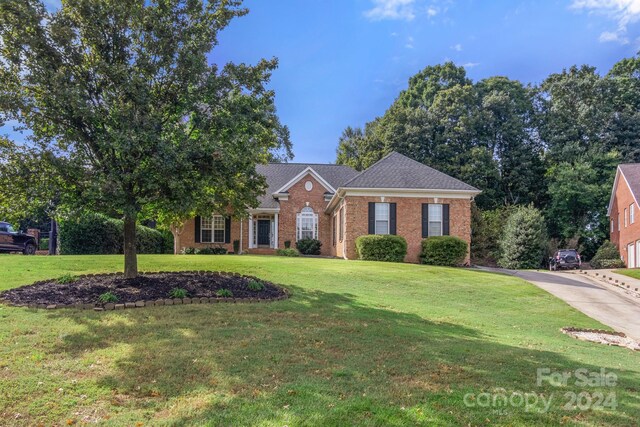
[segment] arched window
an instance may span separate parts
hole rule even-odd
[[[318,216],[311,207],[305,207],[297,215],[297,239],[299,240],[307,238],[313,239],[317,239],[318,233]]]

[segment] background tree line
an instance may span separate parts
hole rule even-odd
[[[345,128],[337,150],[337,163],[349,165],[359,170],[366,168],[391,151],[397,151],[475,186],[483,191],[475,200],[473,254],[477,260],[491,261],[498,258],[496,238],[512,206],[532,205],[544,214],[547,233],[554,245],[577,245],[586,257],[592,256],[608,235],[606,211],[617,164],[640,161],[640,57],[622,59],[605,75],[601,75],[591,65],[575,66],[547,77],[540,85],[532,86],[499,75],[475,82],[468,78],[464,69],[450,62],[427,67],[409,79],[408,89],[402,91],[386,112],[361,128]]]

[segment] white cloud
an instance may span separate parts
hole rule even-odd
[[[462,65],[465,68],[473,68],[479,65],[480,65],[480,63],[474,62],[468,62]]]
[[[451,49],[456,50],[454,51],[461,52],[463,50],[462,46],[459,42],[458,44],[456,44],[452,46],[451,45]]]
[[[432,6],[430,6],[427,10],[427,14],[429,17],[433,17],[437,15],[438,14],[438,10]]]
[[[572,0],[571,6],[573,9],[586,10],[590,12],[600,13],[605,15],[617,22],[617,27],[615,31],[606,31],[601,34],[599,40],[602,42],[618,42],[626,45],[629,41],[626,35],[628,26],[640,20],[640,0]]]
[[[415,18],[415,11],[414,7],[415,0],[373,0],[374,4],[373,8],[365,12],[364,15],[371,20],[375,21],[386,20],[403,20],[410,21]]]

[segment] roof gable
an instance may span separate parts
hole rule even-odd
[[[341,186],[347,188],[390,189],[418,189],[481,192],[476,188],[448,175],[396,152],[392,152]]]
[[[343,165],[323,164],[285,163],[270,163],[268,164],[261,164],[256,166],[256,172],[265,177],[267,185],[266,192],[263,196],[259,197],[260,208],[275,209],[279,207],[278,201],[274,199],[273,194],[284,187],[293,180],[294,180],[289,186],[296,182],[293,178],[302,179],[306,174],[304,171],[312,169],[315,174],[314,178],[321,182],[324,181],[323,186],[335,189],[359,173],[352,168]],[[318,179],[319,176],[322,180]]]
[[[335,189],[310,166],[309,166],[294,177],[284,185],[278,189],[273,192],[276,193],[282,193],[287,191],[291,187],[298,182],[303,178],[309,175],[313,176],[322,186],[330,192],[334,194]]]
[[[618,185],[623,181],[633,196],[635,202],[638,207],[638,199],[640,199],[640,163],[632,163],[630,164],[620,164],[617,169],[607,212],[607,216],[611,216],[611,211],[613,207],[613,202],[617,192]],[[619,180],[621,176],[623,180]]]

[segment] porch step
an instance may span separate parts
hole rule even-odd
[[[247,249],[246,252],[250,254],[263,255],[275,255],[276,251],[275,249],[271,248],[250,248],[252,249]]]

